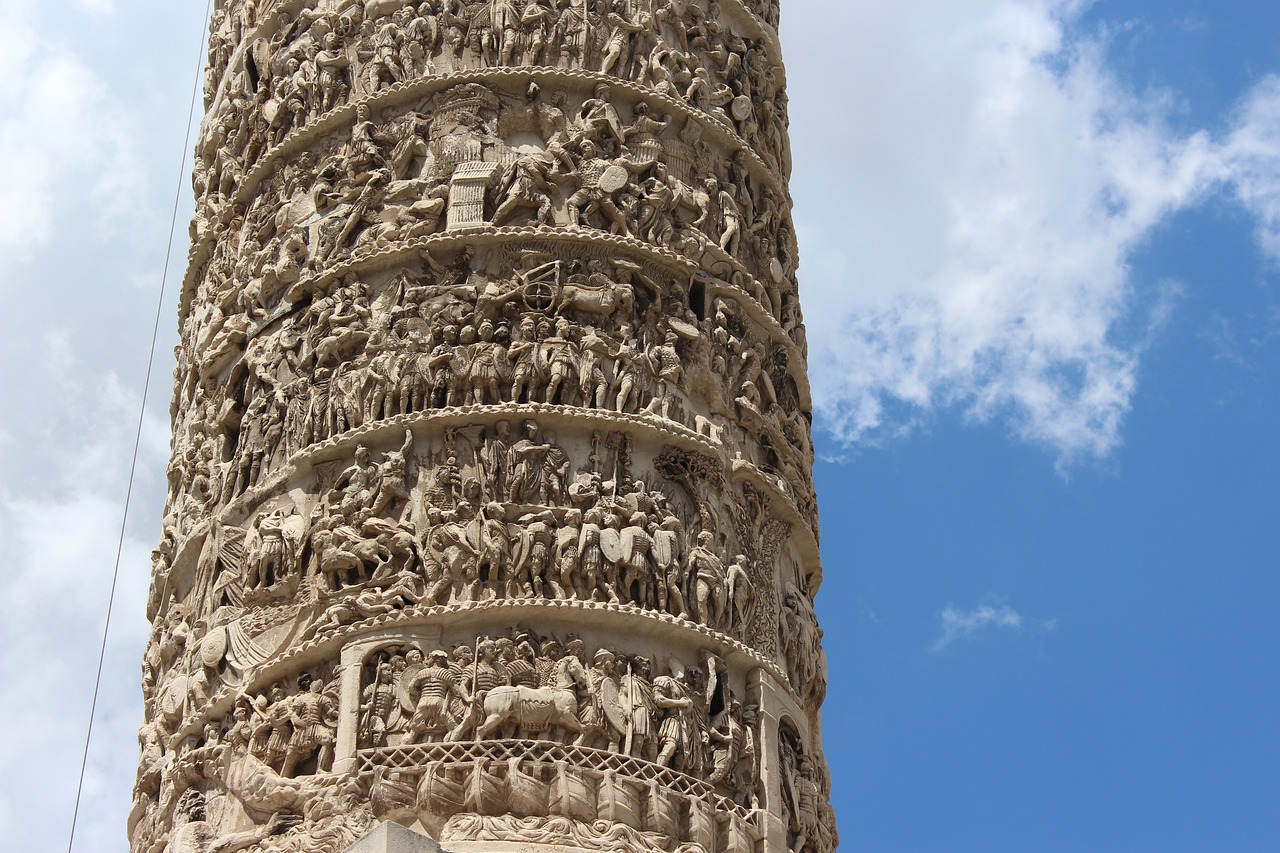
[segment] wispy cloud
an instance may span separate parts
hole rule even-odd
[[[0,551],[7,555],[7,570],[0,575],[0,699],[5,724],[0,732],[0,766],[21,768],[22,783],[0,790],[0,824],[14,849],[47,849],[68,837],[140,398],[141,375],[167,212],[155,186],[162,165],[166,187],[174,180],[164,138],[174,126],[163,81],[148,79],[136,63],[118,61],[148,43],[147,63],[166,62],[173,28],[146,33],[146,26],[170,15],[155,8],[129,10],[134,26],[122,27],[102,0],[60,5],[24,0],[0,0],[0,231],[0,292],[7,308],[0,318]],[[164,404],[154,407],[145,428],[133,519],[124,547],[121,575],[76,841],[76,853],[121,851],[137,752],[134,732],[142,717],[137,668],[148,629],[143,614],[150,549],[156,540],[167,450]],[[93,27],[66,26],[68,16],[92,13]],[[147,133],[137,132],[144,113]]]
[[[941,651],[957,641],[967,639],[984,632],[1002,630],[1016,632],[1032,630],[1038,633],[1046,633],[1056,629],[1056,620],[1026,620],[1019,612],[1008,606],[983,605],[969,610],[949,606],[940,613],[941,632],[933,647],[933,651]]]
[[[959,411],[974,422],[1003,422],[1018,439],[1047,447],[1064,464],[1108,455],[1123,440],[1122,424],[1136,392],[1143,353],[1176,291],[1132,278],[1130,257],[1168,217],[1225,188],[1258,218],[1260,246],[1280,258],[1280,82],[1270,77],[1245,97],[1227,136],[1179,132],[1167,121],[1176,100],[1127,91],[1106,66],[1105,38],[1078,31],[1079,2],[1038,2],[921,0],[903,4],[822,4],[826,24],[790,50],[797,146],[797,211],[805,257],[803,283],[820,424],[846,445],[890,440],[943,411]],[[823,58],[838,52],[846,69],[836,82]],[[840,109],[832,109],[831,89],[839,88]]]
[[[140,171],[124,121],[125,111],[113,100],[108,86],[88,62],[62,42],[43,37],[25,3],[0,5],[0,111],[6,118],[0,125],[0,260],[0,287],[5,268],[29,259],[54,237],[79,239],[69,230],[101,225],[136,201],[140,183]],[[89,3],[96,13],[108,12],[111,4]]]
[[[1260,244],[1274,262],[1280,263],[1280,78],[1268,76],[1255,86],[1242,102],[1237,112],[1233,128],[1223,147],[1222,156],[1237,198],[1258,220],[1257,238]]]
[[[0,704],[7,709],[0,744],[0,765],[23,768],[23,785],[9,785],[0,797],[0,820],[16,848],[49,847],[49,840],[67,837],[112,574],[129,461],[128,454],[138,401],[108,376],[98,377],[97,390],[82,394],[70,378],[62,392],[77,395],[86,420],[59,436],[74,439],[74,453],[57,453],[55,446],[24,446],[23,451],[41,456],[41,489],[6,481],[0,492],[0,550],[9,556],[8,568],[0,582],[0,642],[7,651],[0,661]],[[142,716],[135,672],[147,629],[142,614],[154,521],[147,517],[126,538],[95,737],[86,776],[85,798],[77,850],[119,850],[137,750],[130,733]],[[165,443],[153,421],[143,448],[142,504],[155,506],[157,461],[164,457]]]

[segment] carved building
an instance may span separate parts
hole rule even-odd
[[[783,76],[772,0],[224,0],[215,9],[194,186],[198,205],[181,302],[168,499],[148,609],[155,627],[143,666],[146,715],[130,833],[133,851],[233,849],[340,852],[383,818],[425,831],[451,850],[829,852],[836,843],[819,717],[827,676],[811,599],[821,581],[803,328],[797,303]]]

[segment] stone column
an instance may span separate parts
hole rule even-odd
[[[415,827],[457,853],[485,850],[833,850],[836,842],[818,720],[827,677],[811,600],[821,582],[804,332],[797,299],[784,84],[773,0],[444,0],[228,0],[215,10],[195,180],[197,211],[180,306],[170,489],[149,606],[155,629],[145,663],[146,726],[130,839],[138,852],[194,821],[202,838],[238,840],[274,833],[305,849],[340,853],[384,819]]]

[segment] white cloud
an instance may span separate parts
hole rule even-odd
[[[0,9],[0,111],[6,118],[0,125],[0,259],[0,286],[9,277],[4,270],[31,258],[55,236],[75,241],[84,225],[102,226],[137,200],[140,172],[120,106],[112,100],[108,87],[89,64],[64,44],[42,37],[23,5],[12,4]]]
[[[0,0],[0,252],[0,456],[0,551],[8,558],[0,582],[0,708],[0,766],[21,769],[22,782],[0,789],[0,820],[7,846],[22,850],[66,846],[140,400],[141,372],[150,328],[188,88],[156,75],[154,69],[120,59],[138,53],[128,39],[148,35],[148,63],[170,61],[174,12],[152,7],[131,9],[128,23],[103,14],[111,4],[41,4],[25,0]],[[135,732],[141,718],[139,666],[147,626],[143,614],[150,552],[158,532],[167,444],[166,411],[162,400],[147,420],[130,530],[127,537],[75,847],[77,853],[126,850],[124,829],[137,755]],[[94,14],[88,27],[63,26],[81,7]],[[168,372],[162,362],[156,375],[162,387]],[[189,76],[190,47],[181,52]]]
[[[138,400],[108,375],[96,377],[97,391],[85,393],[70,376],[59,393],[79,397],[86,426],[62,432],[77,439],[73,452],[58,453],[54,447],[25,447],[40,455],[41,488],[6,482],[0,493],[0,551],[9,557],[0,585],[0,643],[7,651],[0,661],[0,707],[7,709],[0,744],[0,765],[22,768],[22,784],[7,786],[0,798],[0,815],[8,842],[18,849],[48,848],[50,840],[68,836],[116,550]],[[123,821],[136,763],[134,732],[142,716],[136,676],[147,625],[141,615],[146,593],[149,544],[156,525],[147,517],[126,537],[93,744],[90,755],[76,848],[83,853],[123,849]],[[165,445],[152,439],[143,444],[142,474],[134,509],[154,502],[158,484],[146,472],[156,470]]]
[[[1121,442],[1121,426],[1137,387],[1142,353],[1177,289],[1132,279],[1129,256],[1170,216],[1232,182],[1239,199],[1259,218],[1261,246],[1280,258],[1280,84],[1267,79],[1246,99],[1230,137],[1217,141],[1204,131],[1181,135],[1164,121],[1173,99],[1125,91],[1105,65],[1104,44],[1073,26],[1082,3],[1047,0],[917,0],[898,4],[820,4],[812,9],[824,22],[788,41],[795,140],[797,215],[805,265],[802,273],[817,410],[822,424],[844,443],[874,442],[900,434],[943,410],[957,410],[974,421],[1004,421],[1018,438],[1050,448],[1062,463],[1105,456]],[[840,78],[833,80],[829,56],[841,56]],[[792,20],[806,12],[804,3],[787,7]]]
[[[964,639],[986,629],[1004,629],[1018,631],[1023,627],[1023,618],[1019,613],[1007,606],[996,607],[986,605],[965,611],[950,606],[941,613],[941,634],[933,647],[935,651],[940,651],[959,639]]]
[[[1234,128],[1224,146],[1224,155],[1238,200],[1258,219],[1258,241],[1274,262],[1280,263],[1280,78],[1268,75],[1245,98],[1237,114]]]

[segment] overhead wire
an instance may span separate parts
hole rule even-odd
[[[135,479],[148,397],[153,371],[153,366],[166,290],[178,214],[196,103],[201,89],[201,73],[205,60],[205,41],[213,0],[208,0],[202,22],[195,75],[184,137],[183,151],[173,203],[168,237],[147,362],[121,522],[93,692],[76,791],[67,851],[72,853],[81,805],[90,746],[100,692],[112,615],[119,576],[129,511]]]

